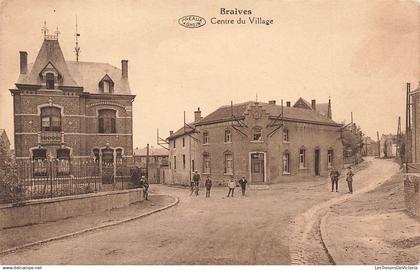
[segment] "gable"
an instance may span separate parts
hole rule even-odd
[[[293,106],[293,107],[298,108],[308,109],[312,110],[312,108],[311,104],[302,98],[299,98]]]

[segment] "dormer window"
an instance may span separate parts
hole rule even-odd
[[[39,75],[41,79],[45,84],[45,88],[50,90],[55,89],[57,84],[62,82],[62,77],[58,70],[55,67],[50,61],[42,70]]]
[[[46,88],[49,89],[54,89],[54,74],[52,73],[47,73],[46,76]]]
[[[107,94],[109,94],[113,93],[114,87],[114,83],[111,78],[107,75],[105,75],[99,83],[99,86],[100,92]]]
[[[254,127],[252,130],[252,137],[253,141],[261,141],[262,139],[262,129],[259,127]]]

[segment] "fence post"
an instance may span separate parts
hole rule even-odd
[[[53,177],[52,172],[53,174],[52,169],[52,158],[48,161],[49,163],[49,165],[50,169],[49,167],[50,171],[49,169],[50,175],[50,197],[53,198]]]

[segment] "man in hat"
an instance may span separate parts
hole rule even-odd
[[[140,187],[143,188],[144,192],[145,199],[148,200],[149,200],[148,197],[148,193],[149,185],[144,176],[142,176],[140,180]]]
[[[210,197],[210,192],[212,185],[212,181],[209,177],[208,175],[205,182],[206,192],[206,197]]]
[[[352,194],[353,193],[353,189],[352,185],[354,173],[353,172],[351,166],[348,167],[348,168],[346,180],[348,184],[349,192],[350,193]]]
[[[247,183],[247,181],[244,175],[239,181],[239,183],[241,187],[242,192],[242,196],[245,196],[246,187]]]
[[[227,197],[231,196],[230,195],[231,193],[233,198],[234,194],[234,190],[236,186],[235,180],[234,179],[232,175],[228,183],[228,187],[229,189]]]
[[[330,172],[330,177],[332,186],[331,188],[331,192],[335,191],[334,190],[334,185],[335,187],[336,192],[338,192],[338,182],[340,174],[338,170],[333,167]]]
[[[197,169],[194,173],[193,178],[194,185],[195,195],[198,196],[199,188],[200,181],[201,179],[200,174],[199,176]]]

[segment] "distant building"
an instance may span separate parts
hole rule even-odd
[[[251,184],[274,183],[285,181],[294,176],[327,176],[331,167],[342,168],[343,164],[343,147],[339,133],[341,126],[331,119],[331,101],[324,106],[319,107],[314,100],[310,103],[301,98],[292,107],[289,101],[285,106],[279,106],[275,101],[264,102],[247,102],[238,104],[222,106],[202,119],[200,108],[195,113],[194,122],[171,133],[168,138],[169,144],[170,169],[173,183],[180,184],[189,184],[192,172],[196,170],[204,177],[210,176],[215,183],[224,183],[231,177],[238,178],[244,175]]]
[[[411,92],[412,106],[412,135],[411,146],[412,162],[418,165],[417,167],[420,169],[420,80],[418,86],[414,91]]]
[[[362,156],[378,156],[378,143],[375,141],[370,137],[365,137],[363,140]]]
[[[149,183],[157,183],[157,184],[166,182],[168,180],[169,174],[168,170],[169,166],[169,160],[168,162],[169,155],[169,151],[165,149],[161,148],[156,148],[150,145],[149,150],[148,175]],[[135,165],[141,168],[141,173],[146,173],[147,163],[147,147],[141,149],[135,148],[133,152]]]
[[[395,158],[397,155],[397,135],[389,134],[384,134],[381,136],[380,143],[380,157],[387,158]]]
[[[15,142],[15,152],[17,160],[45,160],[49,158],[58,159],[60,165],[58,170],[60,174],[71,174],[70,160],[78,161],[95,160],[99,161],[104,183],[115,179],[117,162],[132,159],[133,152],[132,121],[132,106],[135,96],[131,94],[128,78],[128,60],[121,60],[121,69],[106,63],[71,61],[65,61],[57,36],[45,35],[43,43],[33,64],[27,64],[28,55],[25,51],[20,51],[20,74],[15,88],[10,90],[13,97],[14,106]],[[47,173],[45,169],[34,167],[33,172],[38,174]]]

